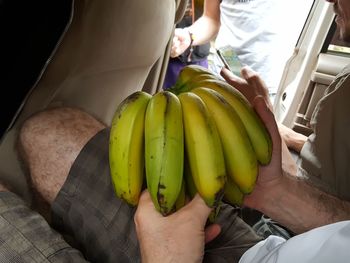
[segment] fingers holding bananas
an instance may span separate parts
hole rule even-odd
[[[119,105],[113,118],[110,134],[110,143],[109,152],[111,176],[115,191],[117,196],[133,206],[137,205],[139,196],[143,185],[147,185],[156,209],[165,216],[181,208],[185,203],[185,196],[192,198],[198,192],[209,207],[216,208],[212,211],[219,211],[218,207],[222,200],[234,205],[241,205],[245,194],[250,193],[254,188],[258,171],[258,163],[266,164],[270,161],[272,145],[270,137],[259,117],[245,99],[242,94],[225,82],[221,81],[208,70],[200,66],[191,65],[186,67],[180,74],[176,84],[170,91],[160,91],[152,96],[144,92],[134,92]]]

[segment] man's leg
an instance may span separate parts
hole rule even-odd
[[[102,130],[105,126],[86,113],[76,109],[66,108],[58,108],[41,112],[26,120],[20,131],[19,138],[19,149],[26,167],[29,171],[33,186],[50,205],[53,202],[66,179],[73,163],[83,147],[98,131]]]
[[[73,238],[74,242],[89,260],[97,262],[140,262],[138,243],[133,220],[134,208],[129,206],[115,196],[109,172],[108,148],[109,142],[109,130],[89,115],[76,109],[58,108],[36,114],[25,122],[19,136],[19,147],[31,176],[33,185],[46,201],[51,205],[52,213],[52,224],[59,232]]]

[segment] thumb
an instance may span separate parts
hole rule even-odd
[[[212,208],[208,207],[205,202],[199,194],[197,193],[193,199],[191,201],[186,207],[187,208],[191,211],[196,218],[200,220],[200,223],[204,226],[206,223],[208,217],[212,210]]]
[[[162,216],[156,209],[152,201],[151,196],[147,189],[143,191],[139,199],[139,201],[135,214],[135,220],[142,219],[144,215],[146,215],[150,218],[155,218],[162,217]]]

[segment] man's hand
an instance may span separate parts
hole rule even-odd
[[[176,27],[174,34],[172,46],[171,50],[170,55],[172,58],[176,57],[180,55],[189,47],[191,42],[190,35],[187,29],[177,28]]]
[[[274,116],[267,104],[265,99],[261,96],[257,96],[254,100],[252,104],[258,114],[264,123],[269,132],[272,139],[273,148],[271,162],[267,165],[263,165],[259,167],[259,173],[255,187],[252,193],[246,196],[244,200],[244,204],[255,209],[259,210],[264,201],[264,196],[269,194],[269,192],[276,188],[281,183],[282,175],[282,148],[281,139],[276,121],[275,122]]]
[[[279,133],[276,121],[273,114],[269,108],[264,98],[258,95],[254,100],[252,104],[258,114],[264,123],[270,134],[272,139],[272,145],[273,145],[271,162],[267,165],[261,165],[259,168],[259,175],[256,184],[252,193],[246,196],[244,200],[244,204],[250,207],[254,208],[258,210],[262,204],[260,202],[264,200],[264,196],[269,194],[277,185],[281,183],[282,175],[282,150],[281,137]]]
[[[242,78],[235,75],[232,72],[225,68],[221,69],[221,76],[231,85],[240,91],[247,99],[252,105],[254,100],[256,96],[262,96],[265,100],[267,104],[272,112],[273,108],[269,96],[268,89],[263,81],[256,72],[252,70],[248,67],[244,67],[241,71]]]
[[[252,105],[264,123],[272,139],[273,145],[272,157],[271,161],[268,165],[259,167],[259,173],[256,185],[252,193],[244,198],[244,204],[248,206],[259,210],[261,207],[265,195],[266,195],[281,182],[282,174],[282,145],[281,138],[276,121],[272,112],[272,105],[269,99],[268,91],[264,83],[256,73],[247,67],[242,69],[241,74],[243,78],[236,76],[233,73],[226,69],[222,69],[221,74],[227,82],[240,91]]]
[[[157,212],[154,206],[149,193],[146,189],[141,196],[135,216],[136,231],[140,244],[142,262],[162,263],[173,262],[202,262],[204,254],[204,244],[215,238],[220,232],[220,228],[217,224],[212,225],[205,229],[205,225],[211,210],[205,203],[201,197],[197,194],[193,200],[180,210],[166,217]]]
[[[260,95],[264,97],[271,111],[273,108],[268,94],[268,90],[266,86],[262,80],[257,73],[252,70],[248,67],[244,67],[241,72],[242,78],[236,76],[228,70],[224,68],[221,72],[221,74],[227,82],[243,93],[250,103],[252,103],[255,97]],[[300,153],[301,149],[308,138],[302,134],[298,133],[287,127],[279,123],[279,131],[281,136],[288,147],[299,153]]]

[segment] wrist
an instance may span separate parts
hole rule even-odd
[[[269,189],[269,194],[264,197],[260,204],[261,212],[295,233],[301,233],[324,224],[326,224],[324,216],[328,216],[329,212],[324,211],[323,205],[319,206],[314,198],[318,195],[313,188],[308,185],[303,179],[295,176],[284,174],[281,178],[280,183],[277,187]]]
[[[264,214],[271,217],[271,208],[274,208],[278,206],[277,201],[278,203],[281,199],[281,195],[283,198],[283,186],[281,185],[277,185],[273,187],[264,187],[264,189],[260,189],[254,190],[254,195],[253,202],[249,199],[249,195],[247,198],[246,196],[245,204],[251,208],[252,208],[259,211]]]

